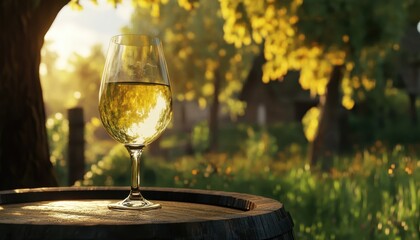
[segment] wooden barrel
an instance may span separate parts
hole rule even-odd
[[[146,211],[108,210],[107,204],[125,198],[128,194],[127,188],[115,187],[94,187],[86,188],[67,187],[63,188],[51,188],[21,189],[9,191],[0,191],[0,239],[171,239],[294,239],[292,218],[280,202],[264,197],[246,194],[216,191],[164,188],[143,188],[142,192],[145,198],[161,204],[162,209]]]

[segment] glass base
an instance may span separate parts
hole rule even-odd
[[[136,210],[141,211],[145,210],[160,209],[161,205],[157,203],[153,203],[143,198],[139,200],[133,200],[128,197],[122,201],[108,205],[108,208],[112,210]]]

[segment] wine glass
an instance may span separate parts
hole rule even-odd
[[[145,210],[161,208],[160,204],[153,203],[145,199],[140,192],[140,159],[144,148],[158,137],[166,128],[172,117],[172,101],[170,83],[161,41],[156,37],[134,34],[118,35],[111,38],[101,82],[99,94],[99,112],[103,125],[111,137],[120,143],[124,144],[130,155],[131,161],[131,190],[127,198],[119,202],[108,205],[109,209],[124,209]]]

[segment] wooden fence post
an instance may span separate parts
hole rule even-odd
[[[69,130],[68,149],[68,185],[72,185],[78,180],[82,179],[85,171],[84,144],[84,122],[83,109],[79,107],[68,109]]]

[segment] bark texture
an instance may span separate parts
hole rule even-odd
[[[44,41],[44,37],[61,8],[67,4],[68,0],[3,0],[0,4],[0,26],[2,30],[0,37],[0,190],[6,189],[49,186],[58,185],[53,173],[52,165],[49,159],[49,152],[45,120],[45,113],[39,74],[39,68],[41,57],[40,52]]]
[[[331,167],[333,155],[339,151],[340,139],[339,116],[340,118],[340,86],[343,75],[343,65],[336,65],[333,69],[330,79],[327,85],[326,94],[320,100],[321,113],[317,132],[314,140],[310,148],[310,160],[312,165],[320,165],[323,170],[327,170]]]

